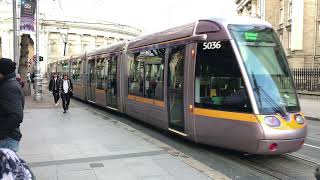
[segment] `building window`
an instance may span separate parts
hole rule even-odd
[[[58,48],[56,47],[58,47],[56,42],[55,41],[51,41],[50,46],[51,44],[50,52],[51,50],[50,54],[57,54]]]
[[[74,53],[74,45],[72,43],[68,43],[67,47],[68,45],[68,47],[67,51],[65,55],[73,55]]]
[[[318,26],[318,41],[320,44],[320,37],[319,39],[320,35],[320,23]]]
[[[288,4],[288,20],[291,20],[292,18],[292,0],[290,0]]]
[[[279,39],[283,45],[283,32],[279,32],[278,35],[279,33]]]
[[[282,24],[284,20],[284,1],[282,0],[280,0],[280,4],[279,2],[280,6],[279,15],[279,24]]]
[[[291,49],[291,30],[288,30],[288,49]]]
[[[284,11],[282,6],[280,9],[279,23],[280,24],[284,23],[283,22],[284,16]]]
[[[82,47],[82,51],[85,51],[86,50],[88,45],[87,44],[83,44]]]

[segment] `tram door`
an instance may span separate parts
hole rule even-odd
[[[107,87],[106,91],[107,101],[107,106],[116,109],[118,109],[117,96],[117,58],[119,57],[115,56],[111,56],[108,60],[107,63],[107,68],[108,66],[107,73]]]
[[[184,133],[185,129],[184,120],[184,98],[183,100],[184,94],[183,92],[184,88],[184,61],[185,47],[183,46],[178,46],[170,49],[169,54],[168,64],[167,95],[167,100],[169,127],[170,130],[178,131],[179,132]]]
[[[95,59],[92,59],[88,61],[88,72],[87,76],[88,76],[87,80],[88,84],[87,89],[87,97],[88,101],[95,102],[95,93],[96,87],[95,70]]]

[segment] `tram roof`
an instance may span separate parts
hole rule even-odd
[[[191,37],[195,32],[197,35],[198,29],[198,28],[203,29],[201,28],[207,29],[216,29],[214,28],[223,29],[221,30],[226,29],[227,26],[231,24],[244,25],[260,25],[267,26],[271,27],[271,24],[265,21],[260,19],[240,16],[234,16],[230,17],[221,17],[205,19],[201,19],[196,22],[191,23],[180,26],[163,31],[143,36],[132,41],[128,43],[128,49],[138,48],[141,47],[159,43],[182,38]],[[202,22],[200,21],[207,22],[202,25],[202,28],[197,22]],[[196,32],[194,30],[196,27]],[[212,27],[207,27],[210,26]]]
[[[113,53],[122,51],[126,44],[125,42],[119,42],[119,43],[108,46],[101,47],[97,49],[93,50],[91,50],[87,51],[87,56],[91,56],[103,54]]]
[[[169,41],[183,38],[187,38],[192,36],[196,33],[197,34],[203,30],[216,30],[218,29],[224,31],[227,27],[227,26],[231,24],[236,25],[256,25],[272,27],[270,23],[260,19],[240,16],[234,16],[230,17],[218,17],[214,18],[202,19],[198,20],[198,21],[176,27],[163,31],[151,34],[137,38],[133,40],[128,43],[128,49],[132,49],[150,45]],[[122,42],[108,46],[101,47],[97,49],[87,51],[86,54],[88,56],[92,56],[113,53],[122,51],[125,47],[127,43],[125,42]],[[66,58],[61,61],[68,60],[78,58],[84,56],[84,52],[83,54],[79,54]],[[200,22],[205,22],[201,25]]]
[[[272,25],[266,21],[265,21],[261,19],[248,17],[242,16],[232,16],[230,17],[220,17],[205,19],[203,20],[209,20],[217,23],[226,27],[227,26],[232,24],[233,25],[260,25],[265,26],[272,27]]]
[[[65,61],[75,60],[84,56],[84,53],[80,53],[82,54],[77,54],[69,56],[59,58],[58,61],[59,62],[67,62]]]

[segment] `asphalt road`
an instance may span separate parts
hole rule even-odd
[[[320,121],[315,121],[309,120],[308,123],[308,134],[307,139],[302,149],[295,153],[296,154],[300,156],[316,162],[319,164],[320,164]]]
[[[267,156],[245,155],[242,153],[225,149],[198,144],[189,141],[175,135],[162,130],[160,130],[149,125],[129,117],[92,106],[87,106],[90,110],[99,112],[106,116],[110,117],[128,125],[156,139],[169,145],[190,157],[199,161],[229,177],[232,179],[244,179],[246,180],[261,179],[315,179],[314,174],[315,164],[304,160],[286,155],[272,156]],[[319,147],[320,143],[319,139],[320,135],[320,121],[309,121],[309,133],[307,141],[303,148],[294,154],[297,156],[320,162],[320,149]],[[74,102],[78,104],[84,105],[80,102]]]

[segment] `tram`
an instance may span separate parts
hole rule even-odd
[[[298,151],[304,143],[307,132],[307,123],[300,107],[285,53],[275,32],[270,24],[262,20],[243,17],[223,18],[204,19],[157,33],[141,37],[129,42],[123,42],[107,47],[85,52],[79,55],[59,60],[49,65],[49,72],[68,73],[73,80],[75,97],[94,104],[123,113],[162,129],[167,130],[195,142],[235,150],[252,154],[265,154],[270,155]]]

